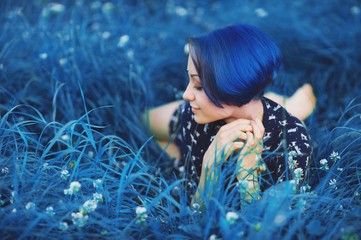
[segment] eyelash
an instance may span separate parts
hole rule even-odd
[[[203,87],[193,87],[198,91],[202,91],[203,89]]]

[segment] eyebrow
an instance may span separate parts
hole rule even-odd
[[[197,74],[190,74],[190,77],[199,77],[199,75]]]

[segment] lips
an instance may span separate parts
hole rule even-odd
[[[200,109],[200,108],[192,106],[191,107],[192,111],[196,111]]]

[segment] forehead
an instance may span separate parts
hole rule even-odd
[[[188,59],[187,69],[189,73],[197,73],[196,70],[194,63],[190,55],[189,54]]]

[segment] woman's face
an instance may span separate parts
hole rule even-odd
[[[185,91],[183,95],[184,100],[189,101],[192,108],[192,111],[194,114],[195,121],[200,124],[204,124],[231,117],[233,111],[231,106],[225,105],[221,108],[212,103],[208,97],[205,93],[203,89],[202,84],[197,72],[193,60],[189,55],[188,60],[188,66],[187,66],[189,78],[189,82]]]

